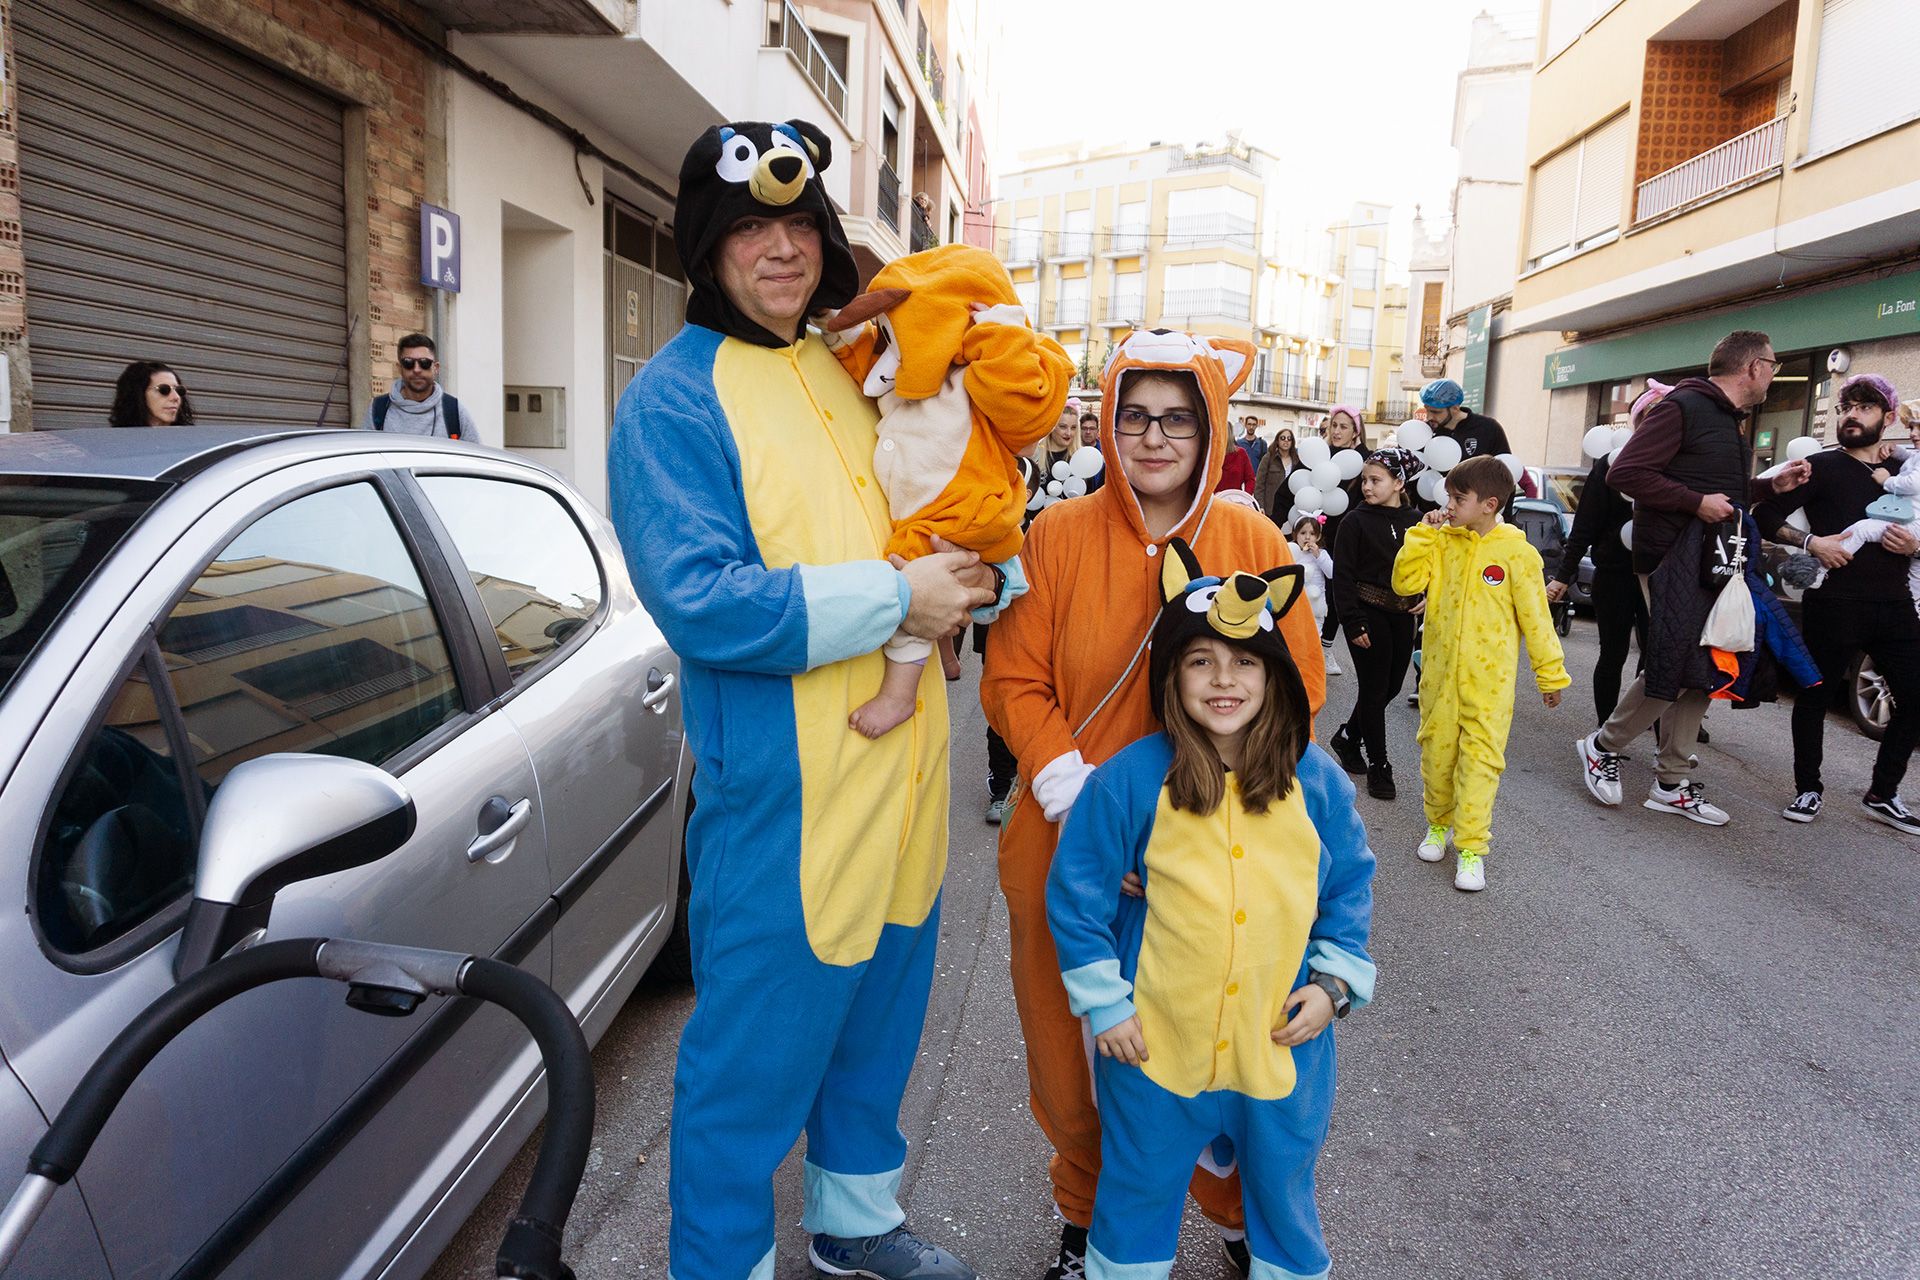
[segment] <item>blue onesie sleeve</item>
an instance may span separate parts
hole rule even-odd
[[[1131,984],[1122,974],[1118,936],[1115,927],[1122,879],[1137,854],[1137,821],[1113,790],[1108,768],[1093,772],[1070,813],[1054,853],[1047,889],[1048,918],[1073,1013],[1087,1016],[1096,1036],[1135,1015]]]
[[[882,559],[772,570],[764,564],[748,523],[736,444],[711,385],[711,358],[719,336],[713,343],[671,343],[646,372],[630,383],[619,404],[608,458],[610,512],[638,593],[677,655],[710,668],[792,676],[880,648],[905,618],[910,597],[903,576]]]
[[[1309,813],[1322,842],[1318,914],[1309,934],[1307,968],[1345,980],[1355,1009],[1372,1000],[1376,971],[1367,949],[1370,930],[1375,859],[1354,803],[1356,790],[1348,777],[1318,745],[1310,745],[1302,758],[1297,776],[1305,792]]]

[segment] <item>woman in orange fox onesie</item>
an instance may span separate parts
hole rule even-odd
[[[990,631],[981,693],[987,719],[1018,757],[1022,782],[1000,838],[1000,876],[1011,918],[1013,983],[1026,1046],[1033,1113],[1056,1151],[1050,1165],[1056,1203],[1066,1224],[1052,1277],[1080,1275],[1099,1166],[1100,1139],[1084,1028],[1071,1011],[1046,917],[1046,886],[1059,829],[1093,768],[1157,729],[1149,694],[1147,642],[1160,609],[1160,564],[1170,538],[1182,537],[1204,563],[1282,565],[1293,562],[1280,530],[1259,511],[1213,499],[1230,438],[1229,396],[1250,373],[1254,349],[1248,343],[1155,330],[1134,332],[1114,351],[1102,378],[1101,441],[1110,481],[1090,496],[1049,507],[1031,526],[1022,560],[1031,590],[1002,614]],[[1244,1275],[1247,1268],[1238,1178],[1215,1158],[1197,1169],[1191,1191]],[[1325,679],[1321,646],[1309,611],[1292,610],[1279,625],[1315,711],[1324,703]]]
[[[886,552],[909,561],[935,549],[935,539],[975,553],[1004,574],[1002,600],[1024,591],[1018,559],[1028,495],[1017,458],[1051,431],[1066,401],[1074,367],[1055,341],[1032,331],[1006,270],[990,253],[968,245],[946,245],[899,259],[879,271],[868,290],[824,323],[828,347],[881,408],[874,472],[888,499],[894,528]],[[885,645],[886,669],[880,691],[848,718],[853,729],[876,739],[913,716],[921,669],[932,645],[901,632]]]

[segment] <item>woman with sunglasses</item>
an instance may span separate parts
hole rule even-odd
[[[118,377],[108,425],[114,427],[161,427],[194,425],[194,416],[185,389],[177,373],[163,362],[141,360],[130,363]]]

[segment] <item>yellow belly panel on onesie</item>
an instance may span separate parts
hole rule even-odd
[[[945,688],[939,664],[927,663],[912,720],[876,741],[848,731],[847,716],[877,693],[885,668],[879,651],[814,669],[791,679],[800,772],[801,821],[800,892],[809,943],[821,962],[850,966],[871,959],[884,925],[918,926],[926,920],[939,892],[946,862],[949,730]],[[882,559],[892,525],[886,497],[874,474],[877,412],[817,337],[793,347],[775,350],[733,340],[722,344],[715,358],[714,382],[738,445],[746,509],[761,556],[770,569]],[[833,448],[819,448],[823,432]]]
[[[1173,807],[1162,789],[1146,854],[1147,914],[1134,981],[1134,1000],[1149,1055],[1142,1071],[1171,1093],[1190,1098],[1206,1090],[1231,1090],[1262,1100],[1290,1095],[1296,1080],[1292,1051],[1271,1041],[1271,1031],[1285,1021],[1284,1006],[1300,970],[1318,908],[1320,841],[1298,785],[1257,817],[1242,810],[1236,777],[1229,773],[1227,796],[1214,814],[1203,817]]]

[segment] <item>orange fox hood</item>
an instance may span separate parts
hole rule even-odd
[[[907,400],[925,399],[937,393],[960,358],[963,338],[972,322],[970,304],[1019,305],[1009,273],[992,254],[970,245],[944,245],[899,259],[883,267],[870,284],[868,294],[904,289],[906,296],[885,311],[900,351],[901,362],[893,393]]]

